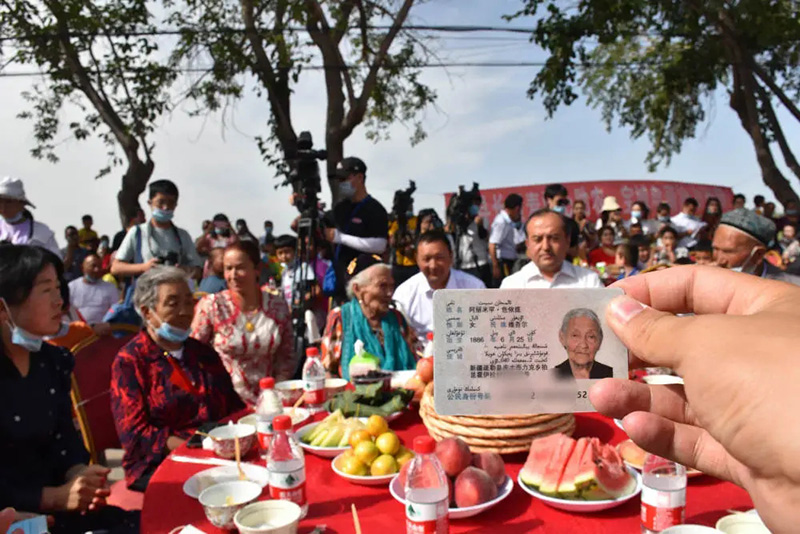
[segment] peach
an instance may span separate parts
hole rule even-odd
[[[489,501],[493,499],[497,496],[497,486],[489,475],[481,469],[470,466],[463,470],[456,480],[455,485],[455,500],[458,507],[461,508],[478,505]]]
[[[433,379],[433,375],[434,371],[433,366],[433,359],[429,357],[419,360],[416,368],[417,374],[424,383],[430,383]]]
[[[484,452],[473,455],[473,466],[483,470],[489,475],[498,487],[504,483],[506,478],[506,474],[504,462],[502,458],[499,454],[491,452]]]
[[[459,475],[464,469],[471,465],[472,461],[472,455],[468,446],[464,441],[459,438],[447,438],[437,443],[435,452],[444,469],[448,476],[455,477]]]

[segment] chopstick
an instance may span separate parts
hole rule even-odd
[[[214,441],[218,441],[221,439],[207,433],[197,430],[195,433],[202,436],[207,437],[213,440]]]
[[[290,415],[291,418],[294,418],[296,409],[303,401],[304,399],[304,394],[297,399],[297,400],[293,406]]]
[[[354,503],[352,503],[351,506],[352,511],[355,530],[355,534],[361,534],[361,530],[360,523],[356,507]]]
[[[234,466],[237,464],[233,461],[215,458],[205,458],[175,455],[167,456],[173,461],[180,463],[190,463],[206,465],[230,466]]]
[[[238,435],[234,435],[235,447],[235,456],[236,464],[238,471],[239,475],[239,480],[247,480],[246,474],[244,472],[241,466],[241,456],[240,445]]]

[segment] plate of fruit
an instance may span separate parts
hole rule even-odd
[[[366,421],[366,428],[352,434],[349,441],[349,448],[337,456],[332,463],[332,468],[336,474],[353,483],[364,485],[387,485],[407,463],[414,457],[414,453],[404,447],[399,437],[389,429],[387,421],[379,416],[373,415]]]
[[[458,438],[447,438],[437,443],[436,455],[448,476],[450,502],[448,515],[450,519],[460,519],[475,516],[492,507],[507,497],[513,489],[513,480],[506,474],[504,461],[498,453],[472,453],[466,443]],[[406,476],[410,463],[409,461],[389,485],[391,495],[398,501],[405,504],[404,496]]]
[[[302,448],[306,451],[325,458],[332,458],[342,453],[348,449],[351,436],[356,432],[367,429],[363,420],[353,417],[346,419],[338,409],[319,422],[309,424],[298,430],[295,434]]]
[[[642,483],[640,474],[634,469],[627,466],[616,449],[608,444],[601,443],[599,439],[586,437],[576,440],[561,433],[533,440],[528,458],[518,477],[520,487],[534,497],[555,508],[575,512],[596,512],[616,507],[633,498],[641,492]]]

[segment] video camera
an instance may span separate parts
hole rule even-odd
[[[318,195],[321,191],[321,181],[318,161],[327,160],[327,150],[313,150],[313,141],[311,133],[303,130],[299,135],[297,141],[297,148],[294,153],[287,155],[287,162],[289,166],[289,174],[287,180],[292,186],[293,192],[297,194],[295,205],[303,216],[316,218],[318,203]]]
[[[476,200],[481,198],[478,182],[473,182],[472,190],[467,191],[463,185],[459,186],[458,193],[452,196],[448,204],[447,211],[447,217],[450,222],[463,231],[472,223],[475,218],[470,212],[470,207],[475,204]]]
[[[416,185],[413,180],[409,180],[409,187],[404,190],[397,190],[394,196],[392,212],[398,223],[402,222],[399,227],[403,228],[406,226],[409,210],[410,212],[413,205],[413,194],[416,190]]]

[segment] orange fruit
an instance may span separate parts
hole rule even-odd
[[[349,445],[354,448],[358,445],[357,444],[363,441],[372,441],[372,435],[366,430],[359,430],[352,433],[349,440]]]
[[[370,472],[371,476],[380,476],[393,474],[397,473],[398,469],[397,463],[393,456],[385,454],[376,458],[371,465]]]
[[[381,416],[374,413],[368,420],[366,426],[367,431],[373,436],[377,437],[389,430],[388,422]]]
[[[381,452],[382,454],[395,455],[400,449],[400,441],[396,434],[392,432],[385,432],[376,438],[375,444]]]

